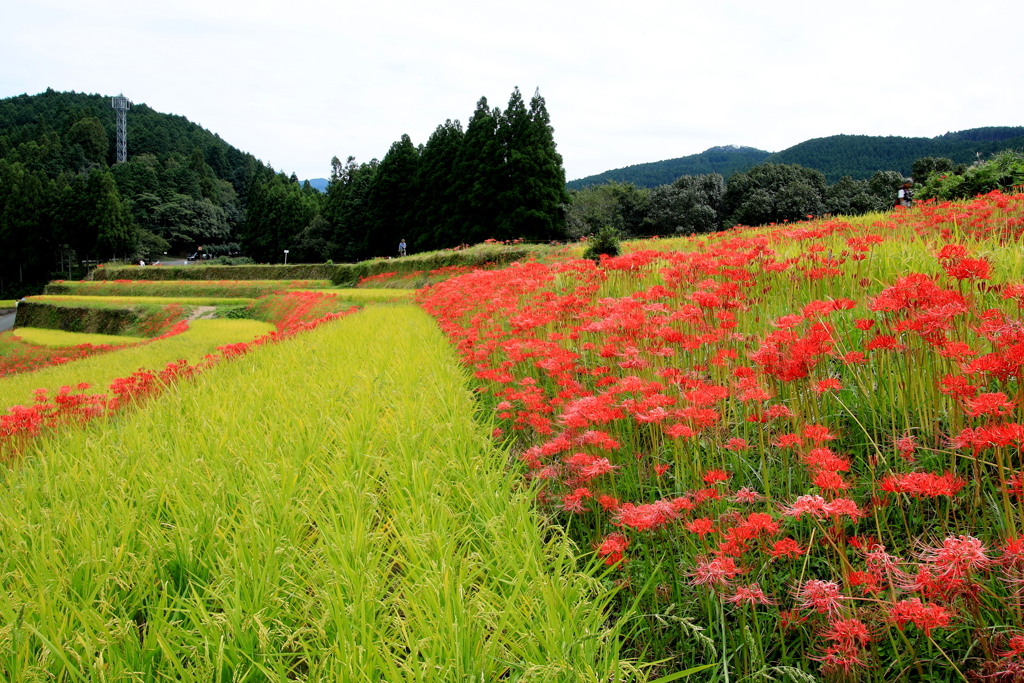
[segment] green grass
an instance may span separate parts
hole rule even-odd
[[[331,288],[326,289],[308,290],[336,294],[339,300],[355,303],[385,303],[390,302],[411,301],[415,294],[415,290],[409,289]]]
[[[17,307],[17,300],[0,300],[0,309],[9,309]]]
[[[53,295],[52,295],[36,295],[25,299],[37,303],[46,303],[58,306],[111,308],[128,308],[138,306],[163,306],[170,303],[176,303],[188,306],[219,306],[246,305],[253,302],[254,298],[230,297],[214,297],[126,296]]]
[[[420,310],[409,306],[370,309],[210,370],[192,384],[178,385],[139,412],[36,442],[38,447],[0,476],[0,541],[5,589],[0,596],[0,668],[6,680],[374,681],[634,681],[631,667],[617,658],[617,635],[608,627],[600,582],[576,570],[574,549],[558,529],[542,531],[528,491],[506,472],[508,454],[493,445],[488,424],[479,422],[468,378],[437,328]]]
[[[102,345],[120,345],[140,342],[140,338],[135,337],[70,332],[48,329],[24,327],[15,329],[14,334],[23,341],[37,346],[56,347],[69,347],[83,344]]]
[[[248,280],[244,281],[224,280],[144,280],[98,281],[53,281],[46,286],[44,294],[53,295],[99,296],[109,296],[192,297],[239,297],[252,298],[279,291],[297,288],[312,289],[331,286],[329,280]]]
[[[275,328],[268,323],[252,320],[197,320],[190,323],[190,329],[184,333],[135,347],[128,348],[33,372],[0,378],[0,410],[13,405],[28,404],[33,401],[33,391],[38,388],[46,388],[52,392],[66,385],[73,386],[81,382],[89,383],[97,391],[105,390],[113,379],[125,376],[141,368],[161,369],[168,363],[182,358],[194,363],[221,345],[250,340]]]

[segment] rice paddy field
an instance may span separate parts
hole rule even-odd
[[[42,328],[21,327],[11,336],[17,340],[38,346],[63,348],[76,346],[84,344],[97,345],[121,345],[138,343],[140,339],[136,337],[69,332]]]
[[[12,405],[44,387],[59,398],[6,416],[0,431],[22,420],[0,475],[0,679],[22,681],[645,681],[1024,681],[1024,515],[1023,408],[1024,196],[993,194],[967,203],[922,203],[911,211],[732,230],[720,234],[626,243],[624,255],[593,262],[575,258],[576,249],[547,250],[541,259],[440,273],[413,295],[388,274],[353,290],[300,287],[263,296],[244,308],[251,319],[194,320],[170,337],[0,378],[0,404]],[[0,335],[0,361],[25,342]],[[79,395],[78,382],[93,384],[114,398]]]

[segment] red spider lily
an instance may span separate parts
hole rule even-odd
[[[1016,406],[1016,402],[1010,400],[1003,392],[996,392],[992,393],[983,393],[971,398],[964,398],[964,403],[970,412],[970,417],[977,417],[983,415],[993,415],[1000,416],[1012,413]]]
[[[836,436],[832,434],[828,428],[821,425],[807,425],[803,430],[803,436],[817,444],[836,439]]]
[[[950,472],[939,475],[927,472],[914,472],[900,475],[891,475],[882,479],[879,484],[880,490],[895,493],[905,493],[918,497],[954,496],[966,485],[966,481]]]
[[[813,387],[814,392],[819,395],[833,391],[837,392],[842,390],[843,386],[839,380],[832,378],[818,381]]]
[[[706,484],[713,485],[719,482],[723,482],[728,481],[731,476],[730,473],[723,470],[709,470],[704,475],[702,479]]]
[[[952,615],[941,605],[923,603],[919,598],[910,598],[898,602],[890,606],[887,611],[888,619],[903,631],[907,623],[912,623],[924,631],[926,635],[930,637],[932,629],[948,627],[952,620]]]
[[[793,538],[784,538],[776,541],[773,545],[769,553],[773,560],[785,557],[788,558],[794,558],[802,556],[806,552]]]
[[[802,515],[806,514],[817,519],[823,519],[828,516],[827,503],[821,496],[813,495],[805,495],[797,498],[792,505],[782,508],[782,513],[787,516],[791,516],[799,520]]]
[[[1024,635],[1018,634],[1009,638],[1007,642],[1008,650],[998,653],[1000,657],[1007,658],[1011,658],[1024,659]]]
[[[742,572],[734,558],[726,556],[718,556],[711,558],[697,558],[697,562],[690,579],[693,585],[716,586],[724,587],[728,586],[730,581]]]
[[[970,258],[963,258],[943,266],[946,273],[950,276],[960,280],[986,280],[991,278],[991,264],[987,259],[983,258],[972,259]]]
[[[944,541],[942,546],[933,548],[926,548],[919,554],[922,560],[931,564],[937,572],[936,581],[953,578],[962,578],[968,576],[973,572],[983,571],[989,568],[993,562],[980,540],[970,536],[961,535],[947,537]]]
[[[776,604],[768,598],[760,587],[758,583],[753,583],[746,586],[737,586],[733,594],[724,598],[728,602],[738,605],[754,605],[758,604],[765,605],[771,605]]]
[[[804,609],[812,609],[818,613],[827,614],[831,617],[837,616],[844,601],[848,600],[847,596],[842,595],[839,583],[813,579],[806,582],[797,592],[796,597],[799,608]]]
[[[753,504],[758,502],[763,499],[763,496],[757,492],[746,487],[743,487],[734,494],[733,500],[739,503],[748,504]]]
[[[745,451],[750,447],[746,440],[739,438],[730,438],[726,444],[725,449],[730,451],[737,452]]]
[[[853,618],[849,619],[830,619],[827,628],[821,633],[822,637],[834,645],[845,650],[857,650],[865,647],[872,641],[872,636],[867,626],[860,619]]]
[[[859,651],[851,650],[838,646],[831,646],[822,654],[811,659],[821,662],[823,672],[831,674],[841,674],[845,676],[852,676],[855,670],[866,666],[865,661],[859,657]]]
[[[575,489],[572,493],[565,494],[562,499],[562,506],[563,510],[577,514],[589,511],[584,505],[586,499],[593,497],[592,491],[585,487],[580,487]]]
[[[614,565],[624,559],[624,553],[629,545],[629,539],[622,534],[618,533],[613,533],[606,536],[596,550],[598,556],[603,557],[605,565]]]
[[[620,505],[616,513],[615,523],[641,531],[647,531],[664,525],[678,517],[678,513],[670,501],[657,501],[653,503],[638,506],[630,503],[624,503]]]
[[[716,532],[715,531],[712,520],[708,518],[700,518],[684,523],[684,527],[689,531],[703,538],[710,533]]]
[[[896,439],[894,444],[900,457],[909,462],[915,462],[914,454],[918,447],[918,443],[914,437],[908,435]]]

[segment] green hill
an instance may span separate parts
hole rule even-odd
[[[651,188],[670,183],[680,176],[718,173],[726,177],[736,172],[742,172],[764,161],[771,153],[755,148],[730,145],[711,148],[701,153],[679,158],[634,165],[571,181],[566,184],[569,189],[581,189],[588,186],[602,184],[611,181],[632,183],[639,187]]]
[[[925,157],[947,157],[958,163],[968,163],[1005,149],[1024,149],[1024,126],[980,127],[979,128],[947,133],[933,138],[888,136],[838,135],[808,140],[773,154],[749,147],[714,147],[700,154],[615,169],[566,183],[569,188],[577,189],[610,181],[631,182],[637,186],[651,188],[670,183],[681,175],[696,175],[716,172],[726,177],[735,172],[743,172],[760,163],[797,164],[823,172],[828,182],[833,183],[847,175],[857,180],[869,179],[876,171],[895,170],[909,177],[915,160]]]
[[[990,127],[961,131],[931,138],[911,138],[892,136],[839,135],[809,140],[766,157],[765,162],[801,165],[821,171],[829,182],[835,182],[847,174],[855,179],[867,179],[878,170],[895,170],[909,177],[914,160],[924,157],[946,157],[957,163],[970,163],[1005,149],[1024,149],[1024,127]]]
[[[0,158],[23,163],[32,170],[42,171],[52,178],[63,172],[78,172],[97,163],[112,167],[116,160],[116,123],[110,97],[105,95],[48,90],[37,95],[21,95],[0,100]],[[215,134],[181,116],[158,112],[143,103],[135,103],[129,111],[127,118],[128,158],[153,154],[161,163],[176,155],[187,159],[197,147],[217,178],[230,181],[239,194],[243,194],[248,180],[259,163],[254,157],[235,148]],[[83,122],[93,117],[97,118],[105,135],[94,139]]]

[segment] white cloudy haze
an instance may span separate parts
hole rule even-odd
[[[142,0],[0,0],[0,97],[53,89],[128,96],[157,110],[185,116],[276,167],[303,178],[327,176],[331,156],[381,157],[404,132],[421,144],[445,118],[468,120],[480,95],[502,109],[516,84],[528,98],[537,86],[545,98],[569,180],[627,165],[693,154],[715,145],[740,144],[776,151],[813,137],[840,134],[923,136],[988,125],[1024,125],[1024,91],[1020,66],[1024,4],[1017,2],[669,2],[449,1],[297,2],[168,0],[159,4]]]

